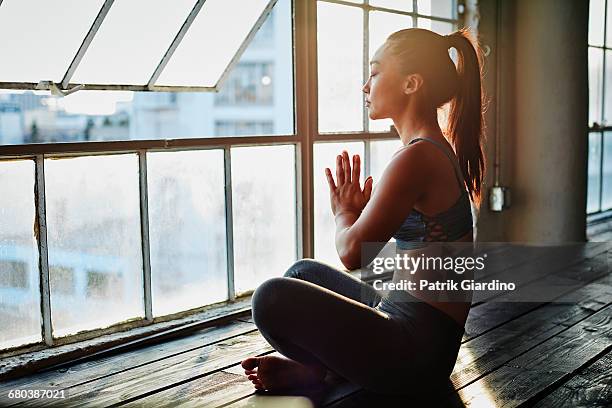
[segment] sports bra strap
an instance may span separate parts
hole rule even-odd
[[[466,192],[464,179],[458,164],[451,154],[449,153],[448,148],[441,143],[435,140],[428,138],[418,137],[410,141],[409,145],[414,143],[415,141],[422,140],[427,140],[440,148],[447,156],[451,162],[455,170],[455,172],[462,194]]]

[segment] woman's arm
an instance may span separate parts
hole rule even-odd
[[[345,211],[339,210],[335,215],[336,227],[336,247],[339,257],[346,268],[350,270],[357,269],[368,264],[372,259],[361,259],[362,244],[367,243],[382,248],[400,227],[416,203],[422,196],[426,190],[428,169],[421,146],[417,144],[405,149],[392,158],[389,164],[385,169],[376,189],[361,212],[353,210],[349,206]],[[372,250],[367,252],[372,255]]]

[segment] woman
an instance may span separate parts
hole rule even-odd
[[[391,118],[404,146],[394,153],[373,193],[371,176],[366,179],[363,189],[359,186],[360,158],[353,155],[352,164],[346,151],[337,157],[335,182],[329,168],[324,169],[330,189],[331,204],[337,227],[336,245],[341,261],[350,271],[362,266],[361,245],[366,242],[386,243],[395,236],[398,247],[409,248],[412,241],[473,241],[470,200],[479,207],[485,165],[482,151],[483,135],[483,118],[480,53],[478,46],[467,30],[460,30],[446,36],[415,28],[392,33],[371,60],[371,75],[363,88],[370,119]],[[423,390],[449,378],[455,363],[471,302],[449,302],[417,301],[396,303],[360,280],[327,264],[311,259],[301,259],[290,267],[283,277],[269,279],[259,286],[252,297],[252,311],[255,323],[266,340],[285,357],[267,356],[246,358],[241,365],[257,389],[280,390],[320,383],[328,373],[338,375],[373,392],[396,394]],[[450,112],[446,132],[441,131],[436,110],[450,101]],[[449,49],[454,47],[458,53],[457,68],[449,55]]]

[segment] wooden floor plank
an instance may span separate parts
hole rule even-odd
[[[75,387],[70,388],[70,397],[63,406],[106,406],[133,401],[156,392],[162,391],[222,370],[249,356],[271,351],[271,347],[258,332],[252,332],[191,351],[131,370]]]
[[[505,307],[506,303],[513,301],[514,295],[510,293],[491,299],[487,302],[475,305],[471,307],[465,326],[465,331],[462,342],[465,342],[515,318],[539,307],[546,302],[516,302],[513,307]],[[572,276],[578,281],[559,279],[569,285],[563,290],[557,290],[558,295],[564,295],[571,292],[574,288],[573,283],[578,287],[606,276],[610,276],[610,269],[607,257],[602,253],[596,253],[593,258],[586,259],[580,264],[571,266],[531,281],[526,285],[517,289],[518,292],[533,292],[544,286],[555,283],[557,276]],[[539,297],[531,295],[535,300]]]
[[[76,364],[72,367],[38,373],[11,381],[0,383],[0,403],[11,389],[22,388],[38,389],[42,388],[65,389],[113,375],[122,371],[131,370],[150,363],[211,344],[235,336],[253,331],[257,328],[252,324],[241,322],[233,322],[226,325],[208,328],[199,331],[186,337],[150,346],[122,354]]]
[[[577,303],[549,303],[543,306],[517,318],[462,345],[451,378],[454,388],[459,389],[490,373],[510,360],[545,342],[605,308],[612,302],[612,287],[606,283],[602,283],[598,281],[588,285],[569,295],[563,299],[570,300],[580,296],[581,300]],[[510,309],[515,304],[508,304]]]
[[[236,361],[251,355],[271,350],[271,348],[258,332],[254,331],[250,333],[225,340],[132,369],[72,387],[67,388],[68,398],[59,404],[54,401],[45,401],[41,405],[37,400],[28,405],[36,406],[106,406],[128,401],[196,378],[203,377],[213,372],[222,370]]]
[[[507,362],[501,367],[475,382],[462,389],[458,393],[464,406],[469,407],[491,406],[502,407],[517,406],[528,402],[542,392],[563,382],[572,377],[575,372],[612,346],[612,305],[608,306],[582,321],[516,358]]]
[[[212,408],[219,407],[252,395],[255,390],[252,384],[244,374],[230,373],[224,370],[180,385],[150,396],[136,400],[125,405],[126,408],[147,407],[157,407],[161,408],[168,407],[203,407]]]
[[[590,365],[579,372],[558,388],[534,405],[534,408],[544,408],[548,407],[561,408],[565,407],[569,408],[578,407],[601,408],[609,408],[612,404],[612,350],[610,350]]]
[[[609,243],[605,242],[604,243],[590,244],[582,247],[578,246],[567,248],[556,248],[548,250],[550,256],[537,258],[533,261],[509,269],[505,269],[493,277],[502,282],[515,282],[519,287],[551,274],[558,274],[558,276],[565,276],[567,270],[573,268],[578,268],[585,262],[593,262],[599,264],[605,264],[607,267],[608,257]],[[474,293],[472,304],[477,304],[491,300],[498,296],[504,295],[503,290],[496,294],[490,291]]]

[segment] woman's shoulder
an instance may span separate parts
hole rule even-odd
[[[418,191],[424,191],[427,185],[430,162],[429,153],[422,146],[418,146],[418,142],[413,144],[402,147],[394,153],[388,164],[385,168],[378,184],[377,188],[383,185],[399,192],[409,190],[413,192]]]

